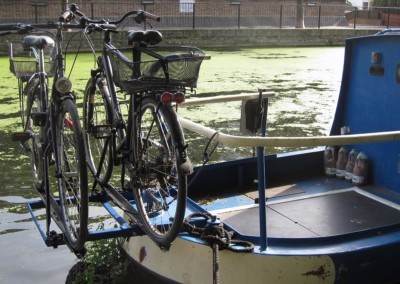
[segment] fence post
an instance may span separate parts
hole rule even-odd
[[[191,4],[193,5],[192,12],[193,10],[192,15],[193,15],[192,18],[192,26],[194,30],[196,26],[196,20],[195,22],[196,18],[196,5],[195,3]]]
[[[279,24],[279,28],[282,29],[282,22],[283,10],[283,6],[281,3],[280,8],[280,15]]]
[[[238,29],[240,29],[241,24],[240,20],[241,22],[241,12],[240,14],[241,10],[241,5],[238,5]]]
[[[358,12],[358,8],[356,7],[354,7],[354,24],[353,28],[356,29],[356,23]]]
[[[390,25],[390,10],[388,11],[387,20],[387,29],[389,29]]]
[[[30,4],[34,7],[35,21],[36,25],[38,22],[38,6],[43,7],[47,6],[47,3],[45,2],[33,2]]]
[[[91,18],[94,19],[94,3],[91,3]]]
[[[318,29],[320,29],[321,25],[321,5],[319,5],[318,16]]]
[[[237,6],[237,17],[238,29],[240,29],[240,11],[241,1],[232,0],[230,3],[230,5],[235,6]]]
[[[143,10],[146,11],[147,5],[154,5],[154,0],[141,0],[141,3],[143,7]],[[144,30],[147,30],[147,24],[148,23],[144,22]]]
[[[35,21],[36,25],[38,22],[38,18],[37,5],[38,7],[37,2],[32,2],[32,6],[34,6]]]

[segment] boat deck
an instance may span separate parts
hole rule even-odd
[[[351,184],[334,178],[321,177],[310,180],[294,182],[289,185],[270,188],[266,190],[267,202],[267,231],[268,237],[285,238],[305,238],[326,237],[380,229],[400,224],[400,196],[392,193],[384,189],[370,186],[360,187],[355,187]],[[223,222],[243,235],[252,236],[259,236],[259,213],[257,191],[248,191],[240,195],[222,196],[212,199],[197,200],[203,208],[218,216]]]

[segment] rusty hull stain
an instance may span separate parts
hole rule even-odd
[[[139,260],[141,264],[147,255],[146,249],[143,245],[140,250],[139,256]]]
[[[302,275],[307,276],[316,276],[321,279],[324,280],[329,276],[330,276],[330,272],[324,269],[326,267],[321,265],[320,267],[314,270],[309,271],[302,274]]]

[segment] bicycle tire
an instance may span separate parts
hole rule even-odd
[[[100,77],[89,79],[85,90],[83,110],[83,127],[85,135],[85,149],[86,149],[88,165],[93,175],[96,176],[99,183],[104,184],[108,182],[111,176],[113,168],[112,136],[111,131],[112,121],[113,117],[109,100],[109,93],[105,81]],[[101,129],[102,129],[110,133],[102,133]],[[101,170],[99,171],[100,165],[101,161]]]
[[[180,232],[185,214],[187,193],[187,177],[181,170],[182,159],[178,144],[184,145],[182,128],[173,109],[169,106],[162,105],[152,97],[145,97],[141,102],[136,111],[137,115],[132,127],[131,141],[134,152],[134,166],[135,172],[132,183],[136,206],[141,218],[144,231],[162,248],[168,249],[172,242]]]
[[[58,173],[57,178],[60,197],[60,204],[62,216],[62,222],[64,226],[63,232],[70,247],[76,252],[83,251],[88,232],[87,226],[88,222],[88,192],[86,159],[81,126],[76,106],[72,100],[66,99],[61,102],[60,110],[57,116],[56,125],[56,142],[57,148],[55,152],[57,156],[56,163],[58,163]]]
[[[35,114],[43,112],[44,108],[47,103],[42,100],[40,89],[39,78],[34,78],[29,81],[24,90],[25,103],[26,109],[21,111],[21,116],[24,132],[28,132],[32,135],[28,141],[24,142],[24,148],[29,151],[30,166],[34,185],[36,189],[40,191],[44,189],[44,176],[43,153],[42,145],[44,140],[44,126],[34,122],[33,118]]]

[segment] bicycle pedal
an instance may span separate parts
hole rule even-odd
[[[16,133],[12,133],[11,139],[13,140],[11,141],[16,141],[25,142],[29,140],[32,136],[32,133],[28,132],[14,132]]]
[[[47,118],[47,112],[33,112],[32,111],[31,116],[34,126],[45,126]]]
[[[92,127],[92,133],[94,137],[99,139],[104,138],[110,137],[112,132],[111,130],[111,126],[109,125],[98,125]]]

